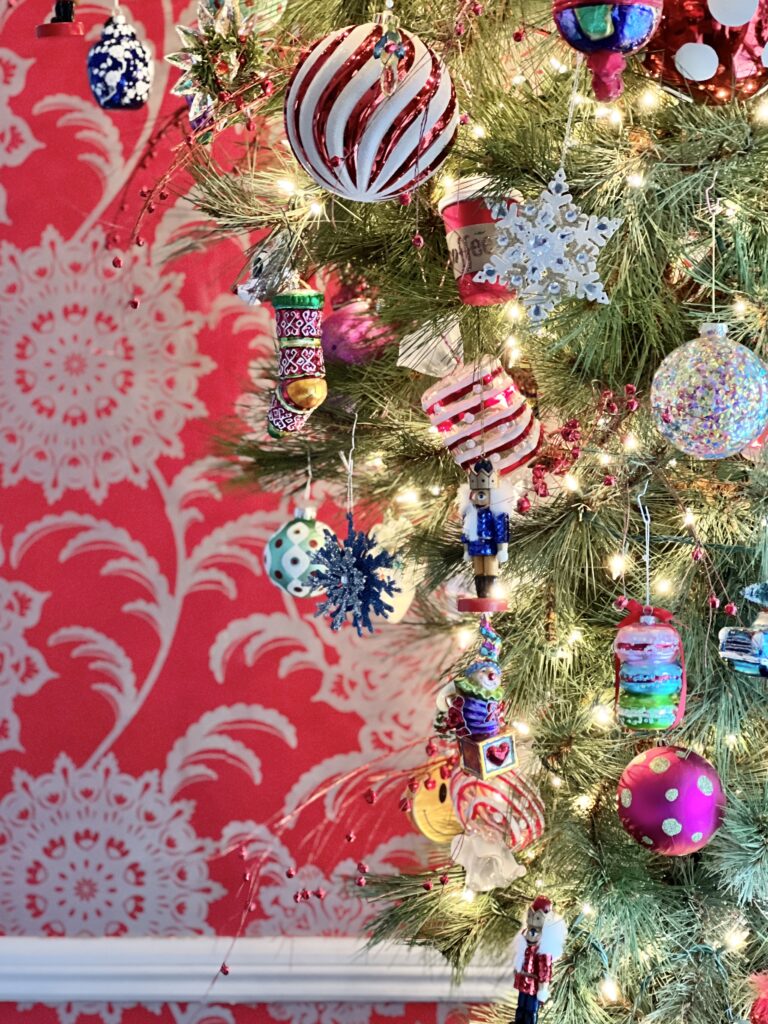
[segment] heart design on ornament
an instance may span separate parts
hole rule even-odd
[[[500,766],[506,761],[510,753],[510,742],[502,742],[488,747],[487,750],[488,759],[495,765]]]

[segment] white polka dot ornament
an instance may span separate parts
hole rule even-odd
[[[359,202],[380,202],[406,194],[433,175],[444,162],[457,134],[458,111],[454,87],[443,61],[416,36],[398,30],[396,20],[385,14],[386,23],[373,22],[341,29],[316,42],[298,62],[286,94],[285,111],[286,133],[295,157],[313,180],[333,194]]]
[[[111,16],[105,24],[100,40],[91,47],[87,61],[89,83],[94,97],[101,107],[107,109],[138,109],[148,101],[154,71],[154,67],[149,49],[137,36],[135,30],[121,13]]]
[[[624,771],[618,785],[618,813],[623,826],[635,841],[652,852],[667,856],[683,856],[696,852],[708,844],[722,823],[726,805],[726,799],[720,779],[714,766],[698,754],[680,747],[662,746],[653,748],[637,756]]]
[[[686,0],[686,3],[665,3],[662,22],[647,51],[645,59],[645,68],[671,92],[693,101],[720,104],[734,99],[747,100],[768,87],[768,0]]]
[[[295,597],[312,597],[320,595],[324,591],[313,583],[312,574],[315,567],[314,557],[325,543],[325,531],[332,532],[326,524],[316,520],[316,512],[314,508],[296,509],[294,518],[279,529],[270,539],[264,551],[264,564],[269,579],[278,587]]]

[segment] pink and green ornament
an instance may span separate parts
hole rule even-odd
[[[640,754],[631,761],[622,774],[617,790],[618,812],[622,825],[635,841],[650,851],[665,856],[685,856],[700,850],[708,844],[722,823],[726,805],[726,798],[721,781],[714,766],[695,752],[677,746],[658,746]]]

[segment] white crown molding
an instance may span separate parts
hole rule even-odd
[[[489,1002],[508,992],[512,984],[511,969],[492,965],[473,966],[460,986],[452,985],[448,966],[431,952],[388,943],[367,951],[356,938],[320,937],[295,937],[240,938],[232,945],[232,939],[211,936],[195,938],[66,938],[0,937],[0,1002],[184,1002],[249,1003],[288,1002],[336,1002],[359,1003],[402,1002]],[[230,975],[217,977],[218,967],[226,957]]]

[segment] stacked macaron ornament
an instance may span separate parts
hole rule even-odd
[[[631,600],[626,607],[627,614],[620,624],[614,646],[616,665],[616,704],[618,721],[624,728],[640,732],[663,731],[676,727],[683,720],[687,687],[682,639],[676,628],[671,624],[672,614],[663,609],[652,608]]]
[[[532,409],[500,362],[492,357],[485,356],[473,364],[461,364],[452,372],[427,390],[422,397],[422,407],[457,464],[468,472],[479,457],[488,458],[500,476],[510,477],[523,471],[537,454],[542,440],[542,428]]]

